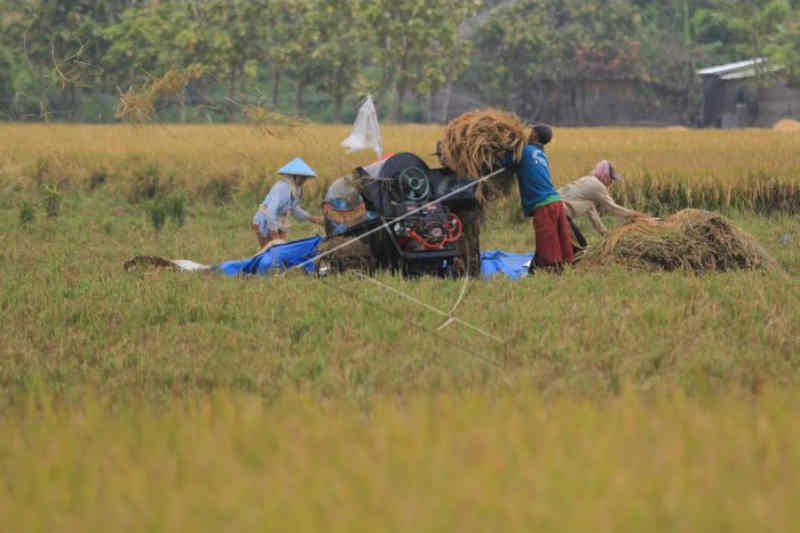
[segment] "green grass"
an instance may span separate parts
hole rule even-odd
[[[253,253],[255,240],[247,225],[253,206],[242,203],[219,207],[207,202],[192,202],[182,228],[170,221],[159,234],[151,227],[145,205],[132,205],[104,191],[87,194],[75,191],[63,195],[62,214],[56,218],[40,217],[21,226],[17,209],[0,210],[0,231],[5,236],[0,258],[3,277],[0,383],[7,403],[36,382],[65,395],[89,385],[107,395],[164,398],[223,387],[274,397],[288,386],[306,385],[323,394],[368,397],[376,393],[439,390],[479,385],[503,387],[520,383],[543,390],[596,394],[616,391],[623,382],[644,389],[753,387],[761,383],[796,384],[800,375],[800,295],[795,276],[747,272],[693,276],[680,273],[652,274],[614,270],[603,273],[571,272],[561,277],[542,275],[517,283],[506,280],[472,281],[458,315],[508,341],[501,346],[455,325],[438,334],[439,317],[350,276],[319,281],[298,274],[284,278],[227,279],[220,276],[166,272],[124,273],[121,263],[134,254],[150,254],[212,263]],[[793,216],[762,217],[732,213],[734,219],[757,236],[791,274],[800,270],[800,222]],[[523,251],[532,248],[531,227],[508,206],[490,215],[483,233],[483,247]],[[458,297],[462,282],[437,280],[405,281],[383,274],[382,280],[443,309],[449,309]],[[294,226],[293,236],[308,235],[311,226]]]

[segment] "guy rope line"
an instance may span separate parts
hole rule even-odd
[[[389,229],[391,225],[415,214],[440,202],[467,190],[493,178],[505,171],[506,167],[502,167],[476,180],[456,189],[437,199],[427,203],[400,216],[384,223],[354,238],[283,271],[282,275],[285,276],[290,270],[302,268],[351,245],[372,234],[385,229]],[[500,344],[505,344],[504,340],[480,328],[453,315],[455,310],[461,302],[466,292],[466,283],[462,288],[459,299],[449,312],[444,311],[398,290],[390,286],[363,274],[357,273],[359,277],[377,285],[385,288],[417,305],[446,318],[445,322],[439,326],[438,331],[442,330],[454,323],[461,325]]]
[[[329,283],[325,278],[321,278],[322,285],[379,309],[385,313],[416,327],[427,333],[432,337],[444,342],[483,363],[493,367],[497,370],[502,380],[506,385],[511,386],[513,382],[512,378],[506,373],[503,365],[489,356],[480,353],[469,347],[461,344],[460,342],[448,339],[441,334],[441,328],[434,330],[429,328],[423,324],[417,323],[406,314],[397,313],[382,305],[376,302],[371,301],[352,291],[346,289],[340,285]]]
[[[437,329],[440,330],[452,323],[458,323],[482,335],[495,341],[500,344],[505,344],[504,340],[482,329],[452,315],[432,305],[428,304],[389,285],[356,271],[354,274],[358,277],[383,288],[416,304],[426,309],[447,319],[445,323]]]

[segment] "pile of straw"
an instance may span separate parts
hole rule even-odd
[[[580,266],[598,266],[617,264],[650,271],[657,270],[723,271],[747,269],[779,269],[778,263],[749,235],[718,214],[700,210],[686,209],[664,220],[638,220],[625,225],[614,231],[600,244],[587,250],[580,262]]]
[[[790,119],[782,119],[777,122],[773,125],[773,130],[781,132],[800,132],[800,122]]]
[[[452,120],[446,128],[444,138],[441,144],[441,153],[444,163],[459,175],[465,177],[478,178],[497,167],[500,159],[506,154],[511,153],[517,163],[521,159],[523,150],[528,138],[525,124],[516,114],[495,109],[486,109],[468,112]]]

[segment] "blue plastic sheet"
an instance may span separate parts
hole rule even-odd
[[[251,258],[223,262],[212,268],[229,276],[250,275],[260,275],[265,276],[275,271],[284,271],[300,264],[316,256],[318,247],[322,241],[322,237],[315,236],[274,246],[266,251]],[[481,274],[486,279],[502,274],[511,279],[518,280],[527,275],[529,262],[534,258],[533,254],[518,254],[502,251],[486,251],[481,254]],[[313,272],[313,264],[309,263],[303,268],[309,273]]]
[[[229,276],[248,275],[260,275],[265,276],[276,270],[283,271],[298,265],[316,256],[318,246],[323,241],[322,237],[315,236],[274,246],[263,252],[251,258],[224,262],[214,266],[214,270],[220,271]],[[314,266],[312,262],[302,267],[309,273],[313,272]]]
[[[528,274],[528,266],[534,257],[534,254],[518,254],[502,251],[486,251],[481,253],[481,271],[482,275],[486,280],[499,274],[503,274],[513,280],[518,280],[524,277]]]

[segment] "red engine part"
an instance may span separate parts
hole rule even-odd
[[[457,215],[450,213],[448,219],[442,226],[444,234],[442,240],[432,241],[420,235],[412,228],[408,228],[408,236],[420,244],[424,249],[433,250],[438,250],[442,249],[449,243],[457,241],[463,235],[463,223]]]

